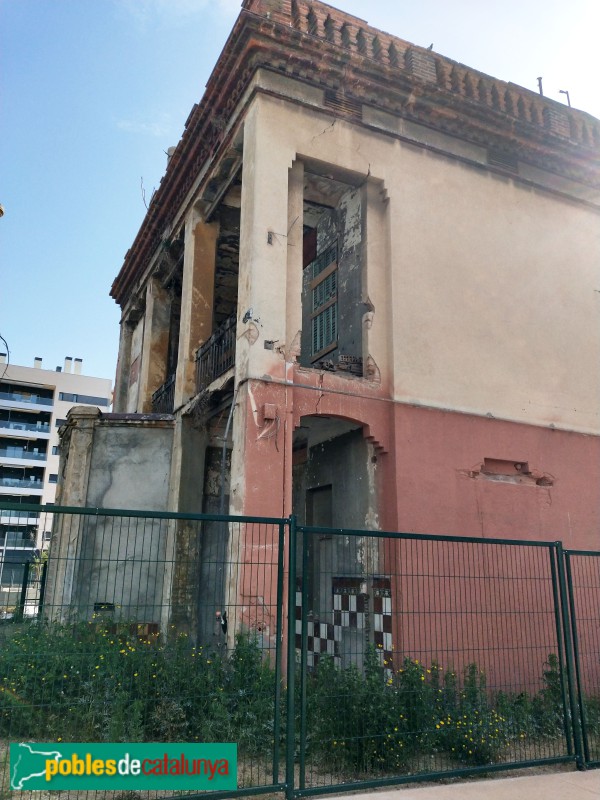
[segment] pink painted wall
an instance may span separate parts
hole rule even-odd
[[[600,549],[600,438],[482,417],[386,402],[381,396],[354,396],[347,389],[357,387],[338,377],[315,373],[301,376],[305,384],[293,387],[261,381],[252,383],[252,401],[248,396],[241,407],[246,415],[244,461],[246,480],[243,513],[275,516],[291,514],[291,438],[302,417],[316,412],[364,422],[364,435],[376,445],[379,523],[382,530],[460,536],[561,542],[569,549]],[[537,692],[547,654],[557,652],[549,550],[545,548],[403,541],[386,543],[382,550],[382,571],[392,578],[393,639],[396,652],[430,663],[434,660],[459,672],[472,661],[485,670],[489,687]],[[263,574],[263,597],[272,603],[275,595],[276,570]],[[264,404],[276,421],[263,419]],[[252,546],[245,551],[248,564],[253,561]],[[263,542],[270,549],[276,542]]]
[[[600,549],[600,438],[558,430],[456,413],[400,405],[396,405],[394,426],[395,476],[389,468],[383,482],[383,492],[391,480],[397,493],[397,530],[441,534],[562,541],[566,548]],[[500,475],[486,477],[479,471],[484,459],[505,460],[510,463],[527,463],[534,478],[524,478],[522,483],[505,482]],[[535,478],[547,485],[536,485]]]
[[[375,445],[378,460],[376,478],[379,489],[379,523],[382,530],[551,541],[561,540],[567,549],[600,549],[600,437],[459,413],[394,403],[385,399],[383,390],[360,392],[361,383],[311,370],[296,374],[294,387],[266,381],[252,381],[252,402],[244,392],[238,413],[246,414],[244,453],[245,484],[235,505],[235,513],[283,516],[291,513],[291,439],[303,416],[317,413],[362,422],[365,437]],[[261,414],[266,405],[277,419],[265,420]],[[528,473],[520,476],[513,464],[523,464]],[[504,461],[510,474],[502,475]]]

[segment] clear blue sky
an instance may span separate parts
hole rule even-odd
[[[177,143],[192,105],[197,102],[241,5],[235,0],[0,0],[0,199],[6,214],[0,221],[0,332],[9,343],[12,363],[32,365],[34,356],[41,356],[47,369],[62,365],[65,355],[83,358],[85,374],[114,378],[119,332],[119,309],[107,294],[143,218],[142,179],[147,201],[165,170],[167,148]],[[565,103],[561,89],[569,90],[572,104],[600,118],[597,58],[600,3],[594,0],[375,0],[341,0],[332,4],[367,20],[370,24],[435,51],[487,73],[537,90],[537,76],[543,76],[545,95]]]

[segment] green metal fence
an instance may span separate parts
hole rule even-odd
[[[334,535],[325,529],[299,528],[296,568],[299,612],[296,633],[301,655],[298,671],[300,732],[298,794],[324,793],[342,785],[356,789],[411,780],[570,761],[575,758],[574,734],[570,723],[575,702],[568,692],[567,656],[560,612],[560,579],[556,544],[345,531]]]
[[[282,685],[283,538],[284,520],[98,510],[37,507],[40,530],[52,531],[43,596],[32,582],[35,569],[29,564],[22,573],[29,576],[27,587],[14,593],[14,603],[6,604],[0,626],[0,794],[8,788],[8,745],[10,741],[65,742],[233,742],[238,744],[239,794],[283,790]],[[2,510],[7,529],[14,529],[22,518],[23,505]],[[21,596],[27,598],[29,613],[20,613]]]
[[[565,551],[565,560],[574,655],[575,689],[577,696],[578,716],[581,721],[582,737],[582,760],[588,766],[600,766],[600,552],[592,551]]]
[[[12,741],[236,742],[239,750],[239,790],[227,796],[281,792],[288,798],[543,764],[575,763],[580,768],[600,764],[600,553],[563,550],[559,543],[372,532],[297,526],[294,520],[2,505],[2,532],[15,531],[35,512],[40,531],[52,532],[49,559],[32,549],[22,570],[12,569],[11,586],[0,602],[0,792],[9,788],[7,745]]]

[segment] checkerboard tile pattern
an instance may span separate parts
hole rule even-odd
[[[338,666],[341,665],[340,648],[345,629],[363,630],[376,647],[381,664],[388,670],[393,669],[392,632],[392,607],[390,578],[378,577],[372,580],[372,596],[367,591],[368,583],[361,578],[351,577],[333,577],[332,582],[333,604],[333,624],[322,622],[311,616],[307,622],[307,666],[317,666],[320,655],[329,654]],[[298,651],[301,647],[302,620],[301,615],[302,591],[301,578],[298,578],[296,590],[295,626],[295,645]]]
[[[321,655],[326,654],[332,656],[336,665],[340,666],[339,645],[342,635],[341,627],[328,623],[323,623],[310,616],[307,622],[307,665],[311,667],[316,666]],[[301,650],[302,619],[301,614],[302,594],[301,579],[298,579],[296,594],[295,623],[295,646],[297,650]]]
[[[373,640],[382,664],[390,673],[393,669],[392,622],[392,612],[391,583],[389,578],[380,577],[373,580]]]
[[[334,624],[342,628],[367,629],[368,601],[366,585],[361,579],[345,577],[333,577],[332,582],[334,617]]]

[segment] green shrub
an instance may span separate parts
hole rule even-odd
[[[22,622],[0,630],[0,733],[4,738],[58,741],[237,741],[241,756],[269,756],[278,732],[274,730],[275,672],[255,639],[247,634],[237,635],[232,653],[225,655],[192,645],[187,636],[171,629],[169,637],[151,635],[131,624],[115,625],[97,620],[90,624],[65,625]],[[382,661],[380,651],[368,647],[362,666],[337,667],[332,657],[323,657],[307,677],[306,746],[309,757],[329,770],[356,775],[384,772],[400,773],[417,768],[423,756],[441,754],[472,766],[499,762],[509,743],[563,736],[563,697],[558,658],[550,653],[542,669],[542,688],[537,694],[490,692],[484,672],[473,662],[460,675],[433,662],[429,666],[405,656],[396,669]],[[591,696],[583,700],[589,732],[600,735],[600,700]],[[285,703],[282,695],[282,730]]]
[[[452,755],[460,760],[477,765],[491,764],[499,760],[501,753],[509,742],[508,727],[505,719],[494,709],[489,708],[473,709],[464,708],[466,712],[456,719],[447,716],[443,729],[444,733],[443,740],[447,749]]]
[[[411,768],[417,757],[444,752],[451,757],[472,765],[491,764],[497,762],[511,739],[523,737],[522,728],[513,724],[500,709],[494,707],[484,673],[475,663],[465,667],[461,682],[453,669],[444,670],[436,661],[427,667],[416,659],[404,658],[395,673],[381,665],[374,650],[369,650],[362,673],[355,665],[344,669],[336,667],[332,658],[321,659],[308,681],[307,729],[309,750],[317,758],[321,755],[330,768],[358,773],[385,771],[401,772]]]
[[[369,648],[365,656],[364,668],[362,672],[354,665],[344,669],[336,668],[332,657],[321,658],[317,668],[309,678],[307,694],[307,744],[310,751],[334,769],[359,773],[402,769],[406,763],[410,749],[407,742],[408,721],[400,712],[399,694],[382,669],[375,648]]]
[[[554,654],[549,654],[542,673],[543,687],[532,700],[532,718],[535,734],[543,736],[558,736],[564,731],[564,716],[563,695],[558,657]]]
[[[528,692],[510,693],[501,691],[497,693],[495,706],[501,716],[505,719],[507,728],[511,739],[530,737],[534,738],[539,734],[535,719],[533,698]]]
[[[22,624],[4,631],[0,656],[0,731],[9,738],[28,738],[59,741],[237,741],[241,750],[263,751],[272,746],[275,675],[255,640],[247,635],[239,635],[228,658],[191,645],[185,633],[165,640],[158,636],[137,636],[136,626],[98,624],[94,623],[73,625]]]
[[[588,733],[596,736],[600,736],[600,697],[584,697],[583,702],[583,707]]]

